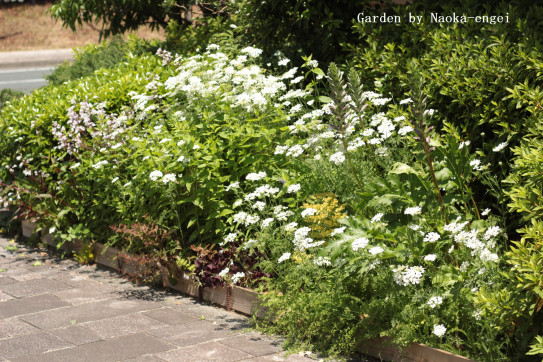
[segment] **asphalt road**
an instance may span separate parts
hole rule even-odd
[[[33,90],[46,85],[45,76],[51,73],[55,67],[47,66],[49,67],[42,67],[11,69],[0,70],[0,90],[8,88],[22,91],[29,93]]]

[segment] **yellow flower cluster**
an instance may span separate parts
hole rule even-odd
[[[324,193],[311,196],[308,199],[301,207],[308,210],[310,208],[316,210],[316,214],[307,216],[304,219],[312,230],[310,236],[316,240],[322,240],[329,238],[334,229],[338,228],[340,225],[338,220],[346,217],[348,215],[344,211],[344,206],[341,205],[333,193]]]

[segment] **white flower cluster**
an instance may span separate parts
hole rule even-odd
[[[326,257],[319,256],[318,258],[314,259],[314,264],[318,266],[331,266],[331,263],[330,258]]]
[[[439,325],[434,325],[434,327],[433,332],[436,336],[441,337],[444,335],[445,335],[446,331],[447,330],[445,326],[441,324],[437,324]]]
[[[278,263],[281,263],[285,261],[290,259],[291,253],[287,252],[285,252],[285,254],[284,252],[278,260]]]
[[[393,269],[394,275],[394,279],[397,284],[404,286],[411,284],[416,285],[414,284],[419,284],[422,278],[425,271],[424,267],[418,266],[409,267],[407,266],[401,265]]]
[[[404,210],[404,214],[409,215],[416,215],[421,213],[421,207],[417,206],[413,207],[409,207]]]
[[[444,230],[448,231],[452,236],[455,242],[459,243],[472,250],[472,255],[477,255],[484,263],[489,261],[498,262],[498,255],[490,250],[495,247],[496,243],[495,238],[503,231],[497,226],[489,227],[483,235],[483,241],[479,237],[479,230],[475,229],[471,230],[464,230],[468,223],[467,221],[461,223],[460,218],[444,226]]]
[[[351,244],[353,251],[357,251],[361,249],[363,249],[368,245],[369,241],[367,238],[363,237],[362,238],[358,238],[354,240],[353,241]]]
[[[427,304],[433,309],[442,304],[443,302],[443,298],[440,296],[434,296],[436,297],[432,297],[428,300]]]

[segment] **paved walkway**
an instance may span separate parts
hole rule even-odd
[[[312,361],[303,355],[284,356],[278,340],[247,330],[249,323],[245,317],[211,306],[202,304],[193,299],[162,289],[135,285],[113,272],[92,266],[82,266],[70,259],[62,259],[43,250],[32,249],[0,236],[0,361],[46,362],[113,361]]]

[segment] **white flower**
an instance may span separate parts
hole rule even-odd
[[[247,47],[243,49],[240,51],[247,54],[251,57],[257,57],[263,52],[261,51],[263,50],[252,47]]]
[[[398,130],[398,134],[402,135],[403,136],[412,131],[413,131],[413,128],[410,126],[405,126],[403,127]]]
[[[246,176],[246,180],[253,181],[257,181],[267,177],[267,176],[266,172],[262,171],[263,172],[255,173],[251,173]]]
[[[434,327],[433,332],[436,336],[441,337],[446,333],[446,329],[447,330],[445,326],[441,324],[437,324],[439,325],[434,325]]]
[[[263,211],[266,205],[265,202],[259,201],[257,201],[252,207],[259,210],[259,211]]]
[[[334,229],[330,235],[330,236],[334,236],[335,235],[344,233],[344,232],[346,228],[347,227],[342,227]]]
[[[71,166],[70,165],[70,169],[74,169],[80,166],[80,163],[78,162],[76,163]]]
[[[230,191],[232,189],[239,189],[240,186],[239,181],[237,181],[230,184],[230,185],[226,187],[226,191]]]
[[[281,263],[286,260],[290,259],[291,253],[287,252],[285,253],[278,259],[278,263]]]
[[[423,240],[423,242],[435,242],[439,240],[440,239],[440,235],[438,233],[434,232],[430,232],[426,234]]]
[[[233,275],[232,276],[232,282],[233,284],[237,284],[241,279],[245,277],[245,273],[243,272],[239,272]]]
[[[331,264],[331,262],[329,258],[327,257],[322,257],[320,256],[316,259],[314,259],[314,264],[316,264],[318,266],[330,266]]]
[[[385,250],[383,248],[379,247],[374,247],[370,249],[369,248],[369,253],[373,255],[376,255],[381,253]]]
[[[410,98],[407,98],[402,100],[398,103],[400,104],[404,104],[411,103],[414,101]]]
[[[271,223],[275,220],[272,218],[267,218],[263,220],[261,224],[261,228],[265,228],[271,225]]]
[[[444,299],[440,296],[435,296],[437,297],[431,297],[428,301],[427,303],[432,309],[442,304],[443,300]]]
[[[163,173],[161,171],[157,170],[154,171],[150,173],[150,177],[152,181],[156,181],[163,176]]]
[[[488,208],[487,208],[481,212],[482,217],[483,216],[486,216],[492,211]]]
[[[277,145],[274,154],[278,155],[279,154],[285,154],[289,148],[288,146],[285,146]]]
[[[404,214],[409,215],[416,215],[421,213],[421,207],[417,206],[413,207],[409,207],[405,209]]]
[[[370,222],[372,223],[379,222],[384,215],[383,213],[379,213],[377,214],[372,218]]]
[[[464,141],[460,142],[458,149],[460,150],[461,149],[470,145],[471,141],[467,140],[468,141]]]
[[[415,231],[419,230],[421,227],[418,225],[412,224],[408,227],[411,229]]]
[[[313,208],[308,208],[301,212],[302,219],[303,218],[315,215],[317,212],[317,210]]]
[[[301,190],[301,185],[299,184],[292,184],[294,185],[290,185],[287,190],[287,193],[295,193]]]
[[[429,254],[424,257],[425,262],[426,261],[435,261],[436,259],[436,255],[434,254]]]
[[[192,149],[195,150],[199,149],[201,147],[197,144],[195,144]]]
[[[503,150],[508,144],[507,142],[503,142],[501,143],[495,147],[493,148],[493,152],[499,152]]]
[[[181,155],[183,156],[180,156],[177,160],[177,162],[183,162],[185,158],[185,156]]]
[[[233,221],[236,223],[245,223],[245,221],[248,215],[246,212],[241,211],[233,216]]]
[[[227,243],[229,243],[235,241],[237,239],[238,235],[235,231],[234,233],[230,233],[224,238],[224,242]]]
[[[291,61],[287,58],[282,58],[284,59],[279,60],[278,65],[281,66],[285,66]]]
[[[111,180],[111,183],[114,183],[119,180],[119,177],[115,177],[115,178]]]
[[[394,279],[397,284],[404,286],[411,284],[416,285],[414,284],[419,284],[425,270],[423,267],[417,266],[410,267],[401,265],[393,269],[394,275]]]
[[[220,272],[219,272],[218,276],[219,274],[219,277],[224,278],[229,272],[230,271],[228,267],[224,269]]]
[[[257,223],[260,219],[261,218],[257,215],[247,215],[247,216],[245,220],[245,225],[248,226]]]
[[[363,237],[362,238],[358,238],[353,241],[351,245],[353,251],[357,251],[364,248],[368,245],[369,240],[367,238]]]
[[[291,223],[290,223],[284,226],[284,228],[285,230],[291,232],[289,231],[293,231],[298,227],[298,223],[294,222],[293,222]]]
[[[210,51],[217,50],[220,48],[219,45],[215,44],[209,44],[206,49],[206,50]]]
[[[164,184],[166,184],[170,182],[175,182],[176,178],[176,175],[170,173],[165,175],[164,176],[162,180]]]
[[[481,161],[479,159],[475,159],[471,161],[470,162],[470,166],[472,166],[473,170],[478,171],[482,170]]]
[[[330,161],[336,163],[334,164],[338,165],[344,162],[345,161],[345,157],[343,153],[342,152],[338,152],[330,156]]]
[[[316,60],[311,60],[308,62],[308,66],[311,67],[313,67],[314,68],[318,66],[318,61]]]
[[[103,165],[108,164],[108,161],[107,160],[103,160],[101,161],[100,161],[91,167],[95,168],[93,169],[97,169],[99,168]]]
[[[430,116],[434,114],[435,113],[435,109],[427,109],[429,110],[425,110],[423,113],[423,115],[430,115]]]
[[[492,226],[487,229],[484,235],[484,239],[487,240],[487,241],[492,239],[499,235],[501,231],[501,228],[498,226]]]
[[[243,201],[239,199],[235,201],[233,205],[233,208],[235,208],[243,204]]]

